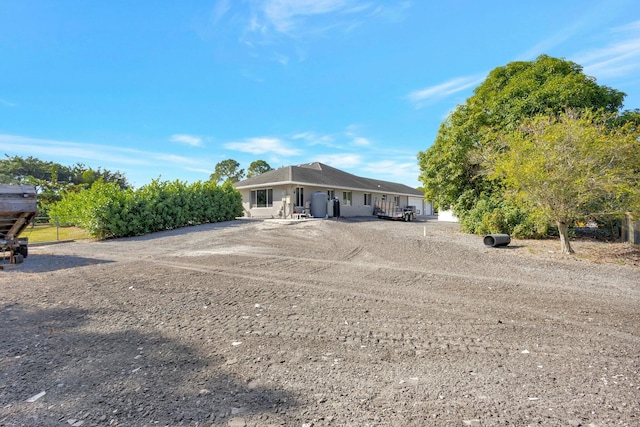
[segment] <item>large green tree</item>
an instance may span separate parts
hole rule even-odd
[[[608,114],[568,111],[557,118],[541,115],[525,122],[519,131],[515,131],[503,139],[505,149],[496,156],[493,176],[501,179],[510,194],[518,201],[532,207],[535,212],[553,222],[559,229],[562,253],[573,253],[569,239],[569,226],[577,221],[616,215],[620,217],[629,209],[638,209],[640,196],[640,132],[630,124],[622,126],[609,126],[618,117]]]
[[[482,84],[474,90],[474,94],[463,105],[459,105],[441,125],[434,144],[428,149],[419,153],[420,178],[427,199],[431,200],[438,209],[453,209],[462,219],[481,201],[493,200],[505,190],[502,182],[487,178],[493,169],[492,159],[503,148],[499,142],[506,135],[516,130],[526,120],[540,114],[554,116],[566,110],[601,109],[606,112],[616,112],[620,110],[625,94],[609,87],[598,85],[594,79],[584,74],[581,66],[573,62],[543,55],[531,62],[513,62],[493,70]]]
[[[248,168],[247,173],[247,179],[261,174],[268,171],[273,170],[273,169],[266,161],[262,160],[256,160],[251,163]]]
[[[45,216],[50,206],[60,200],[62,191],[79,191],[90,187],[92,183],[100,180],[114,184],[122,189],[130,188],[126,178],[120,171],[113,172],[103,168],[93,169],[79,163],[72,166],[66,166],[50,161],[46,161],[33,157],[9,156],[5,154],[4,158],[0,160],[0,183],[11,184],[26,184],[35,186],[38,194],[38,209],[41,215]]]
[[[210,180],[217,184],[221,181],[226,182],[236,182],[240,180],[244,177],[244,169],[240,169],[240,164],[235,160],[231,159],[227,159],[217,163],[215,166],[214,171],[210,176]]]

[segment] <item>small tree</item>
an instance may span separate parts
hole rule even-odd
[[[240,169],[240,164],[236,161],[232,159],[228,159],[217,163],[215,166],[214,172],[210,175],[210,180],[217,184],[221,181],[226,182],[236,182],[240,180],[244,177],[244,169]]]
[[[268,171],[273,170],[273,169],[266,161],[262,160],[256,160],[251,163],[248,169],[247,174],[247,179],[261,174]]]
[[[521,130],[514,132],[506,138],[502,153],[496,156],[494,178],[501,178],[516,199],[529,205],[557,225],[560,237],[562,253],[573,253],[569,240],[568,228],[578,220],[607,215],[621,215],[627,210],[638,209],[640,151],[639,132],[630,125],[618,126],[608,126],[612,121],[616,120],[615,116],[588,112],[582,114],[567,112],[558,117],[538,116],[524,124]]]

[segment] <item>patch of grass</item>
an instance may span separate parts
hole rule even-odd
[[[84,229],[77,227],[56,227],[55,225],[47,224],[37,224],[34,226],[30,226],[21,233],[19,237],[24,238],[28,238],[30,243],[41,242],[51,242],[59,240],[69,240],[90,239],[91,237]]]

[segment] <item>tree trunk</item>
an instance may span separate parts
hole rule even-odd
[[[560,237],[561,249],[563,254],[572,254],[575,252],[571,247],[569,239],[569,228],[568,224],[563,222],[557,221],[557,225]]]

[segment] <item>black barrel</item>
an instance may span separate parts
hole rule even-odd
[[[492,247],[507,246],[511,240],[509,234],[489,234],[484,237],[484,245]]]

